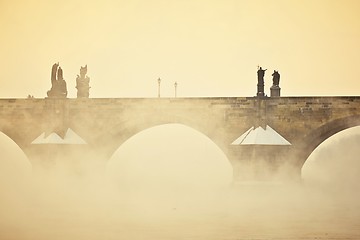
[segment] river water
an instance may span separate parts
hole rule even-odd
[[[320,187],[309,186],[303,183],[284,185],[259,183],[239,184],[217,189],[161,187],[147,186],[135,189],[112,185],[94,180],[59,180],[39,178],[6,189],[2,188],[0,228],[0,239],[32,239],[37,240],[48,239],[95,239],[157,239],[193,239],[210,240],[214,239],[234,240],[317,239],[360,239],[360,206],[357,193],[350,191],[333,190]]]
[[[126,143],[122,149],[122,155],[115,157],[114,164],[108,166],[118,178],[109,178],[109,172],[104,175],[82,174],[73,166],[68,167],[71,171],[63,170],[59,161],[53,170],[48,169],[38,172],[34,171],[28,175],[21,170],[24,162],[18,156],[6,155],[6,151],[16,152],[7,145],[1,149],[0,174],[0,240],[116,240],[120,239],[133,240],[191,239],[208,240],[261,240],[360,239],[360,170],[359,151],[360,135],[342,140],[342,147],[331,145],[318,154],[317,161],[308,161],[308,168],[302,168],[305,181],[292,183],[271,183],[251,182],[220,186],[214,183],[226,182],[228,167],[217,163],[227,163],[223,155],[210,150],[215,149],[199,140],[197,145],[193,142],[183,150],[184,142],[173,142],[177,139],[195,139],[196,136],[184,134],[186,129],[180,129],[174,136],[169,137],[167,130],[160,148],[151,145],[153,137],[162,135],[158,132],[150,134],[146,139],[134,143],[130,153],[126,151]],[[139,146],[146,146],[152,150],[139,150]],[[172,154],[164,157],[164,148]],[[154,155],[153,149],[160,149],[158,155]],[[174,139],[170,146],[166,144],[169,139]],[[128,158],[139,153],[138,158]],[[79,169],[86,169],[86,165],[81,165]],[[173,159],[169,163],[166,159]]]

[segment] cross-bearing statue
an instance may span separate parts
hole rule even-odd
[[[77,75],[76,82],[77,94],[77,98],[89,98],[89,90],[90,88],[89,83],[90,79],[87,75],[86,77],[87,71],[87,65],[84,67],[81,66],[80,71],[80,75],[81,76]]]
[[[257,72],[258,79],[257,90],[257,96],[264,96],[264,79],[265,71],[268,69],[263,70],[260,66]]]
[[[60,66],[59,68],[59,63],[55,63],[52,67],[51,76],[51,83],[52,85],[51,89],[47,92],[47,96],[50,98],[66,98],[67,96],[67,88],[66,83],[63,77],[63,72],[61,68]]]

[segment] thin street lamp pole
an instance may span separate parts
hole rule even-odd
[[[177,84],[178,86],[177,82],[174,83],[175,91],[175,99],[177,96]]]
[[[160,88],[161,80],[162,79],[158,78],[158,98],[160,98]]]

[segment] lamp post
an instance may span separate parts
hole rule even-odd
[[[178,86],[177,82],[174,83],[175,91],[175,99],[177,96],[177,84]]]
[[[160,88],[161,80],[162,79],[158,78],[158,98],[160,98]]]

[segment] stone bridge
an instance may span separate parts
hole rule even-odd
[[[170,123],[179,123],[190,127],[202,133],[212,140],[225,154],[234,168],[234,180],[242,180],[267,179],[273,176],[300,178],[301,174],[301,169],[308,157],[316,147],[329,137],[344,129],[360,125],[360,97],[349,97],[273,97],[269,98],[247,97],[176,98],[143,98],[65,99],[0,99],[0,130],[14,141],[24,152],[34,167],[41,165],[50,165],[55,161],[74,161],[80,159],[90,162],[96,162],[100,166],[104,166],[121,144],[132,136],[141,131],[154,126]],[[261,145],[232,145],[231,143],[250,128],[269,125],[292,144],[287,146]],[[61,137],[69,127],[82,138],[88,144],[78,145],[31,144],[33,140],[43,133],[57,132]]]

